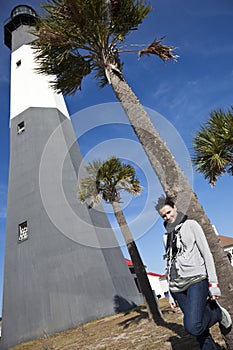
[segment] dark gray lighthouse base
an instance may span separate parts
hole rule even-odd
[[[74,137],[71,122],[56,109],[40,108],[30,108],[11,120],[11,149],[7,217],[4,283],[2,336],[0,346],[1,350],[8,350],[19,343],[53,334],[59,331],[69,329],[85,322],[121,311],[143,302],[121,252],[106,216],[102,211],[90,210],[77,200],[77,175],[82,158],[76,143],[70,148],[70,140]],[[65,147],[67,147],[66,156],[62,163],[61,179],[64,196],[60,196],[56,188],[57,168]],[[28,238],[19,242],[19,225],[26,222]],[[47,148],[56,128],[60,128],[60,137],[51,143],[51,148]],[[24,122],[25,129],[21,134],[17,134],[17,126]],[[50,161],[42,170],[41,161],[46,155]],[[43,181],[47,181],[47,191],[43,190]],[[91,244],[84,244],[85,239]],[[66,212],[68,206],[71,212]]]

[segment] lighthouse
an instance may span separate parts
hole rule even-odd
[[[141,302],[141,297],[130,273],[105,213],[100,210],[89,209],[77,200],[77,184],[82,158],[63,96],[55,92],[49,85],[50,77],[37,74],[33,50],[30,45],[34,37],[31,30],[36,23],[37,15],[32,7],[25,5],[19,5],[12,10],[10,18],[4,26],[4,42],[11,51],[10,128],[10,155],[7,210],[4,279],[1,350],[6,350],[22,342],[52,334],[130,307]]]

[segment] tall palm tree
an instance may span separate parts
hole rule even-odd
[[[123,63],[120,58],[121,51],[120,46],[131,31],[136,30],[152,8],[142,0],[50,0],[48,4],[43,6],[46,11],[45,15],[39,19],[34,33],[36,37],[33,46],[36,51],[36,59],[39,64],[38,73],[54,75],[55,79],[51,83],[56,90],[66,94],[71,94],[80,89],[83,78],[92,72],[102,88],[107,84],[111,85],[116,96],[129,119],[130,123],[143,147],[152,167],[157,175],[166,195],[175,198],[178,206],[192,218],[197,220],[202,226],[204,230],[216,263],[217,272],[222,292],[222,305],[229,310],[233,318],[233,307],[230,302],[233,298],[233,271],[226,255],[223,250],[210,222],[185,176],[151,121],[149,116],[126,81],[122,73]],[[178,58],[173,53],[174,48],[162,44],[160,39],[137,51],[139,56],[153,54],[165,61]],[[226,336],[228,348],[233,350],[233,331]]]
[[[112,205],[113,210],[118,223],[126,243],[127,248],[134,266],[139,285],[147,307],[149,319],[156,321],[158,321],[162,319],[161,313],[159,309],[157,300],[151,288],[145,268],[134,240],[120,205],[121,196],[120,192],[125,191],[133,195],[138,195],[142,190],[138,180],[135,175],[135,170],[133,166],[123,163],[117,158],[114,156],[103,162],[99,161],[94,161],[88,164],[85,168],[89,176],[80,180],[79,185],[80,189],[79,194],[79,199],[83,202],[88,201],[89,208],[91,208],[102,200]]]
[[[200,131],[196,132],[193,142],[194,152],[192,159],[193,163],[196,167],[196,170],[203,174],[206,180],[207,178],[211,185],[215,186],[219,176],[226,173],[233,175],[233,107],[225,113],[221,109],[216,111],[212,111],[209,118],[205,124],[201,126]]]

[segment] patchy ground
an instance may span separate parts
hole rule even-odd
[[[145,306],[141,306],[127,312],[114,315],[98,320],[87,323],[70,330],[58,333],[50,337],[24,343],[13,348],[10,350],[105,350],[152,350],[156,349],[163,350],[199,350],[199,346],[193,337],[187,334],[182,327],[182,312],[175,313],[170,310],[167,299],[160,299],[159,303],[163,314],[164,320],[161,324],[156,324],[148,320]],[[226,349],[220,333],[218,327],[214,326],[212,329],[212,333],[216,342],[221,350]]]

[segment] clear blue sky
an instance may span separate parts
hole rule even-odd
[[[212,223],[216,226],[219,234],[233,237],[232,218],[232,177],[225,175],[217,183],[216,188],[211,188],[201,175],[191,171],[189,159],[192,149],[192,141],[194,133],[207,118],[213,109],[227,109],[232,105],[233,75],[233,4],[232,0],[152,0],[153,9],[144,22],[127,40],[133,44],[149,44],[154,40],[166,35],[164,43],[177,47],[176,53],[180,56],[177,63],[170,62],[164,63],[156,57],[143,57],[139,60],[136,54],[121,54],[125,63],[123,71],[126,79],[144,106],[148,108],[156,125],[174,153],[181,166],[189,178],[198,197]],[[110,155],[110,151],[134,164],[145,188],[141,196],[132,201],[125,196],[125,212],[143,259],[149,271],[163,273],[164,269],[162,240],[163,226],[153,208],[157,198],[162,192],[157,183],[130,129],[123,115],[116,121],[112,115],[107,126],[103,126],[97,117],[96,128],[90,124],[85,128],[85,123],[93,110],[102,112],[106,108],[117,102],[110,86],[100,90],[92,78],[88,77],[83,82],[82,91],[66,99],[68,108],[78,134],[81,150],[86,159],[91,159]],[[0,123],[1,161],[0,184],[0,301],[2,287],[5,234],[9,148],[9,92],[10,70],[10,52],[3,42],[3,23],[8,18],[13,7],[19,4],[27,4],[38,10],[41,0],[27,1],[8,0],[0,3],[1,24],[0,29],[0,88],[1,104]],[[115,226],[114,217],[109,213],[110,222]],[[79,130],[79,124],[87,131],[85,134]],[[123,246],[124,255],[128,257],[127,252]],[[114,110],[118,111],[118,106],[114,105]],[[114,121],[119,124],[114,126]]]

